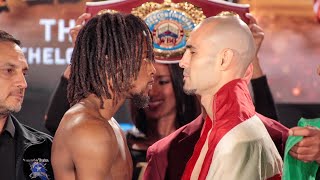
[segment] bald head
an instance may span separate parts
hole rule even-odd
[[[219,90],[225,84],[235,79],[243,78],[249,76],[246,73],[249,65],[252,61],[255,54],[255,44],[250,30],[247,25],[236,16],[232,15],[233,16],[220,16],[212,17],[207,19],[194,29],[189,38],[187,44],[187,49],[183,57],[180,62],[180,67],[184,68],[184,90],[188,93],[193,93],[198,94],[201,96],[207,94],[211,95]]]
[[[255,52],[255,44],[254,39],[251,32],[249,28],[237,15],[228,14],[226,15],[220,15],[208,18],[201,23],[196,29],[193,33],[199,34],[199,39],[202,39],[203,41],[207,41],[208,46],[212,46],[212,52],[215,54],[221,53],[225,50],[230,49],[233,53],[233,57],[236,61],[237,66],[241,65],[242,68],[246,69],[253,59]]]

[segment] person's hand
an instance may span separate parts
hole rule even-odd
[[[315,127],[311,127],[309,126],[307,127],[295,127],[290,129],[289,131],[289,135],[296,136],[303,136],[303,138],[301,141],[291,148],[290,152],[290,155],[299,160],[306,162],[310,162],[315,161],[319,164],[320,164],[320,129]]]
[[[259,51],[264,38],[264,33],[263,29],[259,26],[258,25],[256,20],[253,16],[252,14],[248,13],[246,13],[246,16],[249,20],[249,25],[248,25],[254,38],[256,47],[256,55],[257,55]]]
[[[263,74],[262,69],[259,62],[258,53],[259,51],[264,38],[264,33],[263,29],[259,26],[258,25],[256,19],[250,13],[246,13],[246,16],[249,20],[249,25],[248,25],[254,38],[256,47],[256,50],[254,58],[252,62],[253,66],[253,70],[252,79],[256,79],[262,76],[263,76]]]
[[[79,32],[82,28],[85,22],[91,18],[91,14],[87,13],[84,13],[77,18],[75,27],[71,28],[69,32],[70,36],[71,36],[73,45],[75,45],[75,43],[77,36]]]

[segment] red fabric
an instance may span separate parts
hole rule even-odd
[[[209,148],[204,160],[199,177],[200,180],[205,179],[209,170],[212,159],[216,145],[218,144],[222,137],[234,127],[244,121],[252,117],[255,113],[254,105],[253,105],[247,85],[246,81],[237,79],[230,82],[223,86],[215,95],[213,101],[213,117],[214,115],[213,123],[214,121],[213,128],[209,136],[208,143]],[[200,138],[195,147],[194,152],[190,160],[186,166],[185,171],[183,177],[184,180],[190,179],[193,170],[196,162],[199,157],[201,150],[203,146],[208,133],[209,129],[205,128]],[[208,116],[205,123],[212,122],[212,121]]]
[[[191,178],[191,175],[196,163],[198,158],[199,158],[201,151],[202,148],[206,140],[208,133],[212,127],[212,121],[208,116],[205,121],[204,130],[195,146],[195,148],[192,156],[188,162],[186,166],[185,171],[182,178],[183,180],[187,180]]]
[[[162,180],[166,178],[171,179],[181,179],[185,166],[191,157],[196,143],[199,138],[200,138],[200,134],[203,124],[202,116],[200,116],[188,124],[180,128],[168,136],[162,139],[154,144],[148,148],[147,157],[148,166],[145,171],[144,178],[142,179],[149,180]],[[283,156],[284,149],[288,134],[288,128],[287,128],[278,122],[271,119],[265,117],[259,114],[256,114],[262,121],[276,146],[279,152]]]
[[[280,123],[276,121],[266,117],[262,115],[257,113],[256,115],[259,117],[265,126],[269,134],[276,146],[278,151],[282,158],[284,157],[285,144],[288,137],[288,133],[289,129]]]
[[[268,180],[281,180],[281,174],[278,174],[274,176],[267,179]]]
[[[200,133],[201,129],[204,125],[202,118],[202,116],[200,116],[188,124],[180,128],[176,131],[168,136],[157,142],[148,149],[147,157],[148,165],[144,175],[144,179],[161,180],[166,178],[171,179],[179,179],[183,176],[181,174],[185,168],[185,166],[192,156],[192,152],[198,139],[200,138]],[[288,136],[288,129],[280,123],[273,120],[265,117],[259,114],[255,114],[260,118],[264,124],[273,141],[277,147],[278,151],[283,155],[286,140]],[[220,104],[225,102],[219,101]]]
[[[146,169],[144,175],[143,179],[148,180],[162,180],[166,178],[171,179],[177,178],[183,176],[177,173],[176,169],[183,170],[193,151],[196,140],[198,140],[201,128],[203,124],[202,115],[199,115],[196,119],[172,133],[168,136],[158,141],[148,148],[147,155],[147,160],[148,164]],[[169,158],[172,153],[173,157]],[[168,175],[165,171],[169,171]],[[183,151],[185,153],[180,153]]]

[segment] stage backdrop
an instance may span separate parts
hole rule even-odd
[[[68,35],[69,29],[74,26],[75,20],[84,10],[85,1],[69,0],[0,0],[0,29],[4,30],[12,34],[22,41],[23,49],[30,68],[30,72],[27,78],[28,84],[28,88],[22,111],[17,115],[20,120],[40,130],[44,130],[43,121],[45,112],[50,96],[67,64],[69,63],[72,51],[72,46],[71,41]],[[278,5],[276,1],[250,1],[253,10],[265,32],[265,40],[261,49],[260,57],[263,68],[268,77],[270,85],[277,103],[316,104],[320,101],[320,78],[316,74],[316,68],[320,63],[320,25],[316,20],[312,11],[312,3],[305,3],[304,6],[295,6],[290,3]],[[128,113],[125,109],[118,115],[118,120],[122,122],[131,122]],[[282,13],[284,9],[291,11],[298,13]]]

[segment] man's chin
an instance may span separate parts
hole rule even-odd
[[[150,100],[150,97],[147,95],[145,95],[142,93],[138,94],[134,94],[132,97],[132,101],[134,105],[138,108],[145,108],[147,107]]]
[[[0,111],[0,115],[8,115],[12,113],[16,113],[20,111],[21,110],[21,106],[16,106],[14,107],[7,107],[3,110]]]
[[[189,89],[185,88],[183,89],[186,94],[189,95],[194,95],[196,93],[196,89]]]
[[[19,112],[21,110],[23,102],[23,99],[15,98],[15,97],[11,99],[9,100],[11,101],[7,101],[5,107],[6,105],[6,110],[7,108],[10,112],[15,113]]]
[[[19,106],[17,106],[9,108],[9,111],[13,113],[16,113],[20,111],[22,107],[21,105]]]

